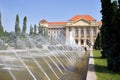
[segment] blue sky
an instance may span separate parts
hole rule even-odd
[[[96,20],[100,21],[101,19],[101,15],[100,11],[101,9],[101,5],[100,0],[0,0],[0,9],[2,16],[2,24],[4,27],[4,29],[10,32],[10,31],[14,31],[15,22],[16,14],[19,14],[20,22],[20,26],[22,29],[23,21],[24,16],[27,16],[27,32],[29,32],[29,30],[30,24],[34,25],[34,24],[38,25],[39,21],[44,18],[45,19],[48,21],[66,21],[75,15],[80,14],[88,14],[95,18]]]

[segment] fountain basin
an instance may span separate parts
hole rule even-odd
[[[0,80],[13,80],[13,77],[16,80],[35,80],[33,79],[40,80],[74,80],[72,79],[79,80],[85,80],[86,75],[87,71],[88,58],[88,54],[80,53],[72,51],[54,51],[35,49],[31,49],[33,50],[6,50],[0,51]],[[18,57],[23,61],[25,65],[18,59]],[[26,69],[25,64],[26,65],[28,69]],[[17,54],[18,56],[14,55]],[[33,76],[31,76],[32,73]],[[4,60],[3,58],[4,56]],[[31,74],[30,73],[31,71]]]

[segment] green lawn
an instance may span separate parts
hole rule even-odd
[[[120,80],[120,73],[114,72],[107,69],[107,60],[102,58],[101,59],[101,55],[100,51],[96,50],[93,50],[94,59],[95,63],[95,68],[97,76],[98,79],[96,80]]]

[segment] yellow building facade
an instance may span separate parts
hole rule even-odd
[[[100,28],[102,24],[103,23],[99,22],[91,16],[89,15],[76,15],[74,16],[67,21],[65,22],[49,22],[44,19],[39,22],[39,26],[45,28],[47,28],[47,32],[50,39],[57,39],[58,35],[60,35],[60,33],[64,33],[62,31],[66,32],[65,33],[65,39],[66,37],[65,41],[67,42],[69,38],[70,34],[70,31],[72,31],[72,35],[74,39],[75,42],[79,45],[88,46],[88,45],[90,42],[93,46],[96,39],[97,35],[99,31],[99,27]]]

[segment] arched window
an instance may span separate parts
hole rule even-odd
[[[86,41],[87,46],[88,45],[90,41],[89,40],[88,38]]]
[[[84,41],[85,40],[81,39],[81,43],[83,46],[84,42]]]
[[[76,44],[78,44],[78,39],[75,39]]]

